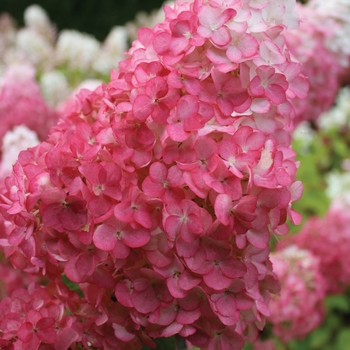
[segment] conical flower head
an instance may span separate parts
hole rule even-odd
[[[241,349],[245,339],[254,340],[268,313],[269,294],[279,288],[269,260],[268,242],[271,232],[284,235],[287,231],[286,218],[297,218],[290,205],[298,197],[300,184],[295,181],[296,164],[288,133],[293,112],[290,86],[305,79],[300,75],[285,75],[287,67],[297,65],[288,54],[283,35],[287,23],[293,22],[292,0],[279,7],[279,1],[227,0],[176,1],[173,7],[165,6],[165,20],[152,29],[143,28],[117,71],[111,72],[111,81],[92,92],[82,89],[73,108],[52,131],[47,142],[22,153],[12,175],[7,181],[1,199],[1,209],[9,223],[7,235],[0,243],[10,247],[8,255],[17,266],[55,278],[64,272],[83,290],[88,301],[101,315],[89,341],[94,347],[104,348],[100,335],[111,332],[108,341],[129,350],[128,343],[132,338],[134,349],[153,338],[179,334],[202,349]],[[230,304],[229,308],[222,307],[225,300]],[[125,317],[117,316],[121,309]]]

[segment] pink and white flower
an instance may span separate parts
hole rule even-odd
[[[305,86],[305,81],[288,54],[283,37],[291,10],[288,6],[279,8],[275,17],[267,18],[263,10],[271,1],[209,1],[177,1],[172,8],[165,6],[165,20],[151,29],[143,28],[118,70],[111,73],[111,81],[93,91],[81,90],[74,105],[69,105],[59,123],[52,130],[47,141],[21,153],[11,176],[7,178],[0,199],[0,210],[9,224],[0,244],[13,264],[35,275],[42,274],[56,282],[64,273],[86,296],[72,306],[65,293],[54,292],[72,315],[78,342],[98,348],[140,349],[143,343],[153,346],[152,338],[180,335],[196,346],[206,349],[242,349],[245,340],[254,341],[265,323],[270,295],[279,289],[269,258],[269,238],[272,233],[285,234],[287,217],[295,223],[298,219],[290,204],[299,197],[301,185],[295,178],[297,166],[288,133],[293,112],[291,103],[299,84]],[[46,341],[32,330],[34,326],[43,331],[55,318],[36,310],[19,325],[22,343]],[[244,25],[242,18],[250,19]]]

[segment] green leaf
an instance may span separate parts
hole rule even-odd
[[[69,289],[75,292],[82,298],[84,297],[84,295],[79,286],[80,285],[70,280],[66,275],[62,275],[62,283],[66,285]]]
[[[342,321],[338,316],[336,313],[328,313],[327,315],[326,322],[327,328],[333,331],[334,332],[338,332],[339,330],[342,326]]]
[[[327,310],[336,309],[345,312],[349,312],[350,310],[350,308],[349,301],[345,295],[338,295],[334,296],[331,296],[326,298],[325,302]]]
[[[319,350],[324,349],[325,344],[329,343],[331,339],[331,330],[326,327],[321,327],[312,332],[310,336],[310,343],[311,349],[315,349],[316,350],[321,349]]]
[[[307,336],[305,339],[301,340],[295,339],[288,343],[288,349],[293,350],[310,350],[310,336]]]
[[[350,329],[348,328],[349,329],[344,329],[338,334],[336,342],[336,350],[350,350]]]
[[[253,349],[253,345],[250,343],[246,342],[244,348],[241,350],[252,350]]]
[[[176,346],[175,337],[170,337],[168,338],[163,338],[153,339],[155,342],[157,346],[156,347],[157,350],[175,350],[176,348]],[[146,346],[143,346],[142,350],[150,350],[152,349]]]

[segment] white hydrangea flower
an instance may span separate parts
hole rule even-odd
[[[43,29],[47,29],[51,27],[50,21],[48,16],[44,9],[38,5],[35,4],[30,6],[24,11],[24,22],[26,27],[30,27],[36,29],[40,31]]]
[[[111,69],[117,69],[119,61],[126,57],[122,54],[127,51],[128,47],[128,35],[125,27],[121,26],[114,26],[105,40],[102,46],[102,49],[97,59],[93,64],[94,70],[103,74],[109,74]]]
[[[69,87],[68,81],[63,73],[57,70],[51,70],[53,71],[46,72],[41,76],[40,81],[40,85],[42,93],[46,101],[50,106],[55,107],[58,103],[62,101],[69,96],[71,90]]]
[[[314,138],[316,134],[314,130],[311,127],[309,122],[305,121],[302,122],[298,124],[298,125],[293,132],[292,137],[296,140],[300,142],[301,142],[303,148],[307,149],[310,145]]]
[[[332,17],[340,20],[346,22],[350,22],[348,16],[350,9],[350,2],[347,0],[310,0],[307,5],[317,9],[318,14],[319,13],[325,17]]]
[[[14,126],[13,130],[8,131],[3,138],[2,151],[2,160],[0,164],[0,177],[4,177],[11,173],[13,164],[16,162],[19,152],[28,148],[36,146],[40,142],[35,132],[29,129],[25,125]]]
[[[26,27],[32,29],[48,40],[53,45],[55,40],[56,35],[56,31],[54,25],[50,21],[49,17],[46,12],[41,6],[35,4],[29,6],[24,12],[24,22]]]
[[[103,49],[115,56],[120,56],[128,49],[127,36],[127,32],[124,26],[116,26],[111,29],[111,30],[105,40],[103,45]]]
[[[346,172],[342,173],[338,171],[333,171],[328,174],[326,178],[327,185],[326,192],[327,196],[331,199],[343,197],[348,198],[350,199],[350,172]]]
[[[294,11],[296,4],[296,0],[275,0],[269,2],[267,6],[262,9],[262,12],[264,20],[273,23],[277,25],[283,24],[289,29],[294,29],[298,28],[299,22],[299,18],[298,14]]]
[[[350,1],[346,0],[312,0],[306,5],[313,8],[322,16],[329,21],[328,25],[326,27],[333,31],[332,34],[326,42],[326,46],[333,52],[337,54],[339,58],[339,62],[345,67],[349,67],[349,61],[348,57],[350,54]]]
[[[332,128],[338,128],[346,125],[350,126],[350,87],[342,88],[338,94],[336,105],[329,111],[322,114],[317,121],[319,127],[324,130],[328,130]]]
[[[90,35],[86,34],[73,30],[63,30],[59,35],[56,47],[56,59],[58,64],[67,64],[70,69],[78,69],[87,70],[91,69],[93,63],[99,55],[101,47],[100,42]]]
[[[24,28],[19,30],[16,37],[16,48],[15,53],[17,62],[28,62],[32,63],[36,67],[40,66],[44,66],[46,68],[52,65],[53,57],[53,47],[47,39],[34,30],[29,28]]]

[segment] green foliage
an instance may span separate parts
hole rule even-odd
[[[313,216],[323,217],[327,211],[330,203],[330,199],[325,192],[327,186],[326,177],[331,171],[338,171],[342,172],[342,164],[345,159],[350,159],[350,148],[349,131],[347,127],[343,127],[341,130],[334,128],[327,130],[316,130],[311,140],[306,143],[305,140],[297,139],[293,141],[293,148],[297,154],[296,158],[300,162],[300,166],[297,172],[297,179],[302,181],[304,188],[303,196],[300,200],[293,204],[293,208],[297,211],[301,213],[303,217],[301,226],[307,219]],[[291,232],[296,233],[300,230],[300,226],[291,226]]]
[[[78,284],[74,282],[71,281],[66,275],[62,275],[61,281],[65,284],[68,288],[69,289],[76,292],[81,298],[85,296],[84,295],[82,291],[80,289]]]
[[[336,342],[336,349],[339,350],[350,350],[350,328],[345,328],[347,329],[343,329],[338,335]]]
[[[246,341],[244,348],[241,350],[253,350],[253,348],[252,344],[251,344],[247,342]]]
[[[159,350],[175,350],[176,348],[176,344],[175,337],[171,337],[167,338],[162,338],[154,339],[157,345],[156,349]],[[142,350],[150,350],[152,349],[146,346],[143,346]]]
[[[68,82],[69,86],[76,87],[83,81],[89,79],[95,79],[100,80],[104,82],[108,82],[109,80],[109,75],[105,76],[107,75],[100,74],[91,70],[89,71],[85,71],[80,69],[72,70],[68,68],[65,66],[60,66],[62,67],[58,67],[58,69],[66,78]]]
[[[325,301],[326,309],[329,311],[333,310],[337,310],[344,313],[350,312],[350,304],[348,298],[346,294],[342,295],[329,296]]]
[[[320,136],[315,136],[306,151],[300,140],[294,141],[293,146],[297,154],[297,160],[300,161],[300,166],[297,173],[297,179],[302,181],[304,188],[302,199],[295,203],[294,208],[303,215],[303,223],[311,216],[322,216],[326,213],[330,201],[325,192],[326,183],[324,177],[325,174],[330,167],[330,158],[329,149]]]

